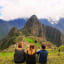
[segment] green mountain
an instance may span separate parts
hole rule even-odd
[[[16,27],[19,29],[20,29],[25,26],[23,25],[26,23],[27,19],[21,18],[16,19],[7,21],[0,19],[0,40],[4,38],[8,35],[8,33],[11,29],[12,28],[15,26]]]
[[[10,30],[11,29],[10,25],[5,22],[4,23],[1,19],[0,21],[0,40],[8,35],[8,33]]]

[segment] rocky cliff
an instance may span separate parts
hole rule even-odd
[[[49,26],[45,26],[44,24],[41,24],[37,17],[34,15],[32,16],[31,16],[27,22],[22,30],[22,32],[28,36],[33,35],[34,36],[41,37],[44,42],[44,40],[47,41],[45,40],[50,41],[54,44],[58,46],[60,46],[62,43],[62,37],[63,39],[61,32],[59,30]]]
[[[2,39],[0,42],[0,49],[4,49],[9,47],[11,45],[16,43],[16,39],[18,35],[18,29],[15,27],[13,27],[6,38]]]
[[[34,14],[33,16],[31,16],[27,22],[22,30],[25,35],[26,33],[28,37],[29,33],[31,35],[39,37],[42,37],[42,40],[45,40],[45,29],[44,24],[42,27],[42,25],[38,19]]]
[[[58,46],[60,46],[62,43],[62,38],[61,40],[62,35],[60,31],[54,28],[49,26],[45,26],[46,28],[46,33],[45,31],[46,38],[47,40],[52,42],[54,44]]]

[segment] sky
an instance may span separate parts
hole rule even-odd
[[[12,19],[21,18],[28,18],[33,15],[35,15],[39,18],[46,18],[50,19],[51,17],[54,21],[58,21],[60,17],[64,17],[64,0],[0,0],[0,19],[8,20]]]

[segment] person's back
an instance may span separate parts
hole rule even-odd
[[[48,63],[47,62],[47,58],[48,52],[49,51],[45,50],[45,46],[43,44],[42,46],[42,50],[38,51],[37,54],[40,54],[39,61],[39,63],[44,64]]]
[[[19,48],[18,46],[16,50],[15,48],[14,60],[15,63],[23,63],[25,59],[25,55],[23,47],[22,49],[20,45]]]
[[[26,59],[26,64],[36,64],[36,59],[35,50],[33,45],[30,45],[30,47],[28,51],[27,50]],[[32,48],[33,48],[33,49],[32,50]]]
[[[47,61],[47,59],[48,51],[44,50],[39,50],[41,51],[37,52],[37,54],[40,54],[39,61],[39,62],[46,63]]]
[[[27,54],[26,64],[36,64],[36,58],[35,54],[31,55]]]

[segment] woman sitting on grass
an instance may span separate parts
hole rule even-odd
[[[27,50],[27,54],[26,58],[27,56],[26,60],[26,64],[36,64],[36,57],[35,52],[36,54],[34,46],[32,43],[29,47],[29,49]]]
[[[16,49],[15,48],[14,60],[15,63],[23,63],[25,60],[25,55],[22,43],[20,42],[19,42]]]

